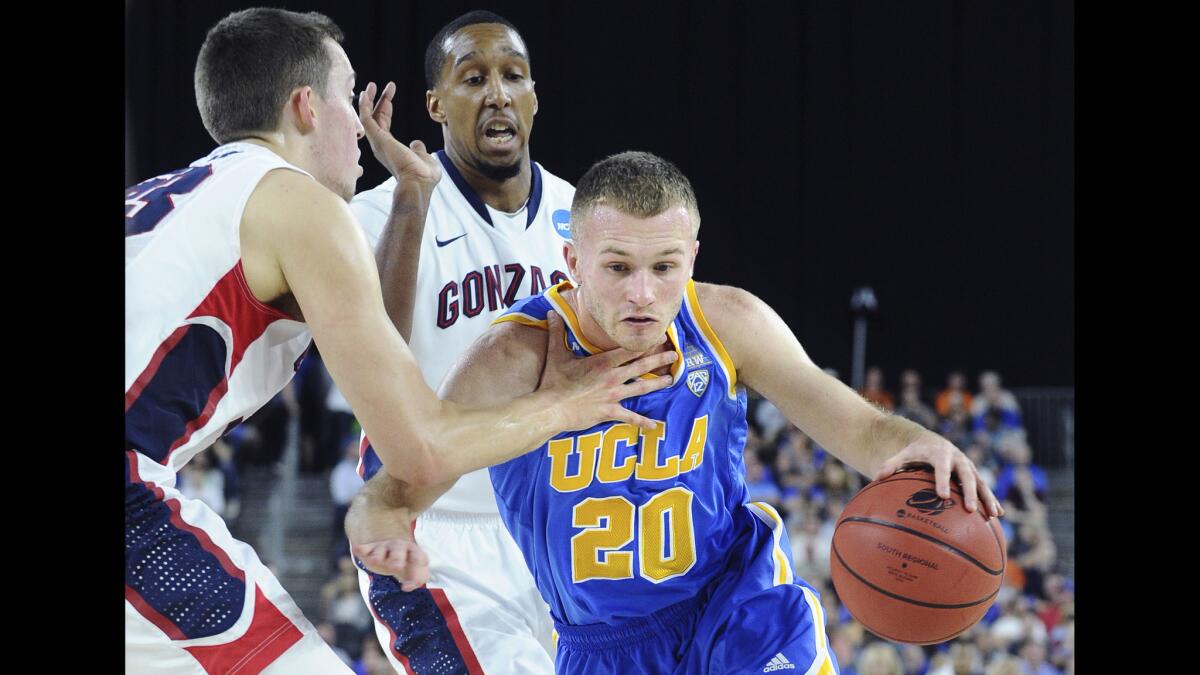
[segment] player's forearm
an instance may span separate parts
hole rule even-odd
[[[413,461],[391,461],[381,454],[381,459],[387,471],[395,477],[425,487],[447,482],[472,471],[501,463],[525,453],[566,429],[565,417],[560,410],[561,403],[544,394],[535,392],[515,399],[501,406],[485,408],[471,408],[449,401],[442,401],[438,414],[425,425],[423,451],[426,455]]]
[[[417,281],[422,236],[430,199],[430,187],[403,183],[398,185],[393,194],[393,204],[375,251],[375,257],[381,283],[385,308],[394,325],[406,342],[411,338],[412,321]]]

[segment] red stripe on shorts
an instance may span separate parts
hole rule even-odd
[[[462,629],[456,613],[442,589],[428,588],[431,594],[443,616],[454,640],[461,654],[470,675],[483,675],[483,671]]]
[[[228,675],[251,675],[259,673],[304,636],[301,630],[265,597],[261,589],[255,586],[255,599],[251,624],[243,636],[231,642],[219,645],[189,647],[185,648],[201,665],[209,673],[220,673]]]
[[[126,584],[125,589],[125,597],[140,614],[173,640],[183,640],[188,638],[174,622],[160,613],[147,603],[138,591]]]

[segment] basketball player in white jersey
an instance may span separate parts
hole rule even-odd
[[[233,13],[211,29],[199,54],[195,77],[197,100],[205,126],[221,147],[184,169],[147,180],[126,191],[125,315],[126,670],[139,673],[349,673],[249,546],[233,539],[221,519],[201,502],[184,497],[174,488],[178,469],[286,386],[311,340],[320,345],[327,366],[390,467],[404,470],[404,480],[430,485],[528,450],[563,429],[583,428],[609,416],[649,426],[648,421],[620,407],[618,400],[655,387],[651,380],[625,381],[662,364],[652,356],[615,368],[636,355],[615,352],[579,370],[565,361],[546,368],[542,390],[511,406],[477,410],[441,402],[425,384],[409,350],[387,316],[368,246],[347,206],[360,174],[358,140],[366,133],[377,158],[401,181],[392,218],[420,220],[441,170],[418,142],[410,150],[391,137],[370,83],[354,108],[354,71],[340,43],[341,30],[325,16],[259,8]],[[428,576],[422,552],[407,546],[398,576],[417,586]]]
[[[442,128],[444,149],[435,153],[444,171],[433,192],[424,228],[384,230],[396,182],[395,178],[356,196],[350,206],[372,243],[381,240],[376,253],[387,309],[407,340],[429,386],[435,389],[462,352],[510,305],[568,278],[561,250],[569,235],[569,212],[575,188],[530,160],[529,137],[538,106],[527,47],[514,25],[494,13],[474,10],[447,23],[430,41],[425,56],[427,113]],[[501,520],[486,469],[465,475],[415,522],[415,539],[431,560],[428,586],[406,593],[395,578],[360,572],[361,587],[376,619],[376,633],[395,670],[422,672],[438,663],[438,672],[553,673],[552,625],[548,611],[514,541]],[[359,474],[369,480],[381,467],[368,439],[362,444]]]

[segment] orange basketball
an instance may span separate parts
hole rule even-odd
[[[935,644],[951,639],[971,627],[988,611],[1004,580],[1006,561],[1006,543],[997,519],[986,521],[979,507],[974,514],[966,511],[961,487],[952,480],[952,496],[944,501],[936,493],[933,473],[925,469],[904,470],[866,486],[845,506],[834,531],[831,555],[832,581],[841,600],[851,614],[871,632],[891,641],[916,644]]]

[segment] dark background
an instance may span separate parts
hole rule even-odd
[[[396,80],[399,92],[393,131],[400,139],[422,138],[432,148],[442,147],[440,130],[425,114],[421,55],[439,26],[468,9],[491,8],[518,25],[529,47],[541,107],[531,145],[534,159],[573,183],[595,159],[630,148],[651,151],[675,161],[696,186],[703,222],[697,279],[743,286],[764,298],[787,320],[815,361],[849,379],[852,329],[850,294],[860,285],[872,285],[881,307],[870,323],[866,362],[883,367],[892,389],[902,368],[917,368],[928,386],[940,387],[948,370],[961,367],[973,381],[982,369],[998,369],[1008,387],[1074,385],[1074,6],[1070,1],[1032,0],[998,3],[938,2],[689,3],[690,2],[266,2],[298,11],[321,10],[341,26],[360,82]],[[206,29],[229,12],[254,3],[221,1],[194,3],[130,0],[126,14],[126,184],[183,166],[212,149],[193,100],[192,69]],[[364,190],[387,177],[364,143]]]

